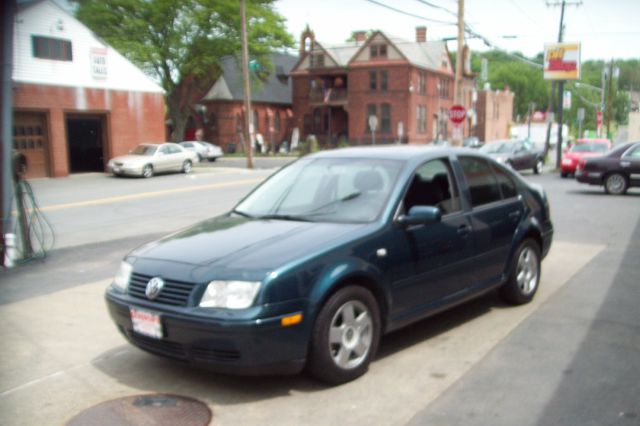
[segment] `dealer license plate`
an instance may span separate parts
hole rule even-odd
[[[159,315],[151,312],[130,308],[130,314],[134,332],[156,339],[162,339],[163,337],[161,320]]]

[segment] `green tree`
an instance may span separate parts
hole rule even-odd
[[[167,112],[174,125],[173,139],[177,141],[183,138],[187,121],[192,112],[191,108],[194,102],[219,77],[219,59],[226,55],[237,55],[240,51],[240,13],[238,0],[74,0],[78,4],[77,17],[98,35],[159,82],[165,91]],[[275,49],[293,45],[293,39],[286,31],[283,17],[277,13],[274,6],[275,0],[247,0],[248,37],[251,56],[268,67],[268,53]]]

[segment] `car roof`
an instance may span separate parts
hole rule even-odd
[[[350,158],[373,159],[388,159],[404,161],[414,160],[415,159],[420,160],[447,155],[453,152],[476,154],[478,151],[467,148],[457,147],[448,147],[429,145],[386,145],[382,146],[364,146],[344,148],[325,151],[314,153],[306,158]]]
[[[607,139],[601,138],[592,138],[594,139],[587,138],[582,138],[576,140],[576,143],[609,143],[611,142]]]

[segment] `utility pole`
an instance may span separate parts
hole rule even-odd
[[[607,130],[605,138],[610,139],[610,129],[612,109],[612,98],[613,76],[613,59],[611,59],[609,66],[608,79],[609,77],[608,88],[607,113],[607,124],[606,126]]]
[[[463,80],[462,76],[463,72],[464,52],[464,0],[458,0],[458,35],[457,42],[458,44],[456,58],[456,65],[454,87],[454,104],[459,105],[463,105],[462,92],[462,86]],[[452,139],[452,146],[462,146],[462,140],[457,135],[457,132],[453,132],[457,136]]]
[[[564,80],[559,80],[557,87],[557,105],[558,127],[558,133],[556,151],[556,167],[559,168],[561,163],[562,153],[562,145],[563,113]],[[561,15],[559,28],[558,43],[563,42],[564,23],[565,5],[572,5],[579,6],[583,3],[581,1],[569,3],[565,0],[560,3],[547,3],[547,6],[561,6]]]
[[[253,116],[251,108],[251,96],[249,80],[249,59],[247,35],[247,28],[246,15],[245,0],[240,0],[241,24],[242,63],[243,81],[244,107],[245,110],[243,128],[244,147],[246,152],[247,168],[252,170],[253,166],[253,156],[250,129]]]
[[[3,3],[1,17],[2,21],[3,41],[0,52],[2,67],[0,72],[2,81],[0,90],[1,96],[0,104],[1,118],[1,125],[0,146],[2,150],[0,156],[2,161],[0,182],[2,183],[2,195],[1,210],[2,219],[0,223],[0,239],[3,247],[0,260],[0,266],[5,264],[8,235],[12,229],[12,202],[13,196],[12,163],[13,96],[12,87],[13,41],[14,15],[15,7],[14,0],[8,0]]]

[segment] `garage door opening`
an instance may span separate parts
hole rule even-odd
[[[70,168],[71,173],[104,171],[105,167],[105,163],[103,143],[104,136],[103,129],[103,122],[102,118],[75,118],[67,118],[66,122],[67,128]]]

